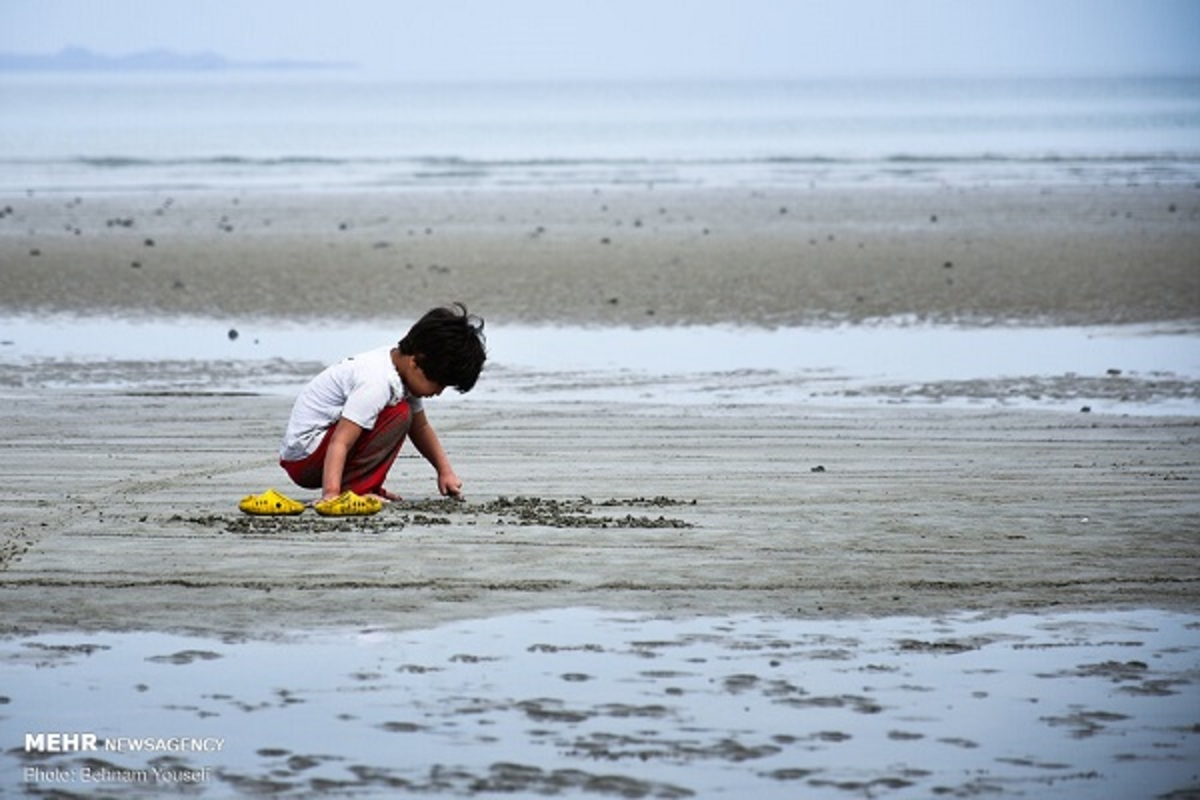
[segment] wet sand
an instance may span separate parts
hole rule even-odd
[[[301,796],[712,797],[978,796],[1060,798],[1111,794],[1195,798],[1200,740],[1196,709],[1200,420],[1004,409],[971,411],[932,407],[680,407],[454,401],[437,409],[436,422],[469,489],[465,503],[433,498],[430,469],[410,453],[394,470],[391,485],[409,498],[366,520],[250,519],[233,508],[241,493],[282,482],[265,449],[276,440],[288,397],[177,392],[59,390],[11,398],[0,414],[8,434],[0,477],[10,491],[0,555],[0,713],[12,734],[0,755],[0,789],[58,796]],[[18,732],[88,731],[119,748],[95,753],[25,753]],[[187,737],[197,751],[130,750],[142,738]]]
[[[1056,412],[889,407],[837,409],[778,407],[691,408],[529,404],[523,407],[455,399],[430,413],[468,489],[465,503],[437,499],[430,469],[415,453],[402,454],[389,484],[408,499],[369,519],[327,520],[311,514],[282,520],[250,520],[234,508],[242,494],[288,483],[271,456],[291,402],[287,397],[67,391],[20,398],[0,411],[7,437],[0,475],[10,497],[3,533],[0,593],[6,633],[64,630],[146,630],[271,635],[289,630],[355,626],[406,629],[518,611],[581,606],[664,614],[761,613],[785,616],[930,615],[957,610],[1003,612],[1060,608],[1158,608],[1196,611],[1200,587],[1195,531],[1200,528],[1200,419],[1142,418]]]
[[[940,321],[1106,324],[1196,319],[1200,312],[1200,192],[1194,187],[1036,187],[758,190],[750,189],[631,189],[317,194],[41,195],[0,197],[0,268],[5,279],[0,312],[59,311],[124,315],[175,313],[234,318],[261,315],[289,318],[407,319],[447,299],[462,299],[497,322],[544,322],[574,324],[706,324],[789,325],[903,315]]]

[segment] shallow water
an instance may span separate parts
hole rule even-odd
[[[1199,172],[1200,82],[1194,78],[848,79],[737,81],[580,81],[424,83],[373,79],[351,72],[54,75],[8,74],[0,76],[0,187],[16,190],[59,191],[246,188],[292,189],[599,186],[612,185],[935,185],[1048,181],[1056,183],[1194,183]]]
[[[928,325],[887,319],[876,324],[761,329],[729,326],[605,327],[498,326],[489,329],[489,371],[471,398],[508,402],[638,402],[700,404],[785,404],[801,402],[934,403],[962,406],[1038,407],[1113,413],[1200,414],[1200,333],[1187,326],[1152,325],[1045,327]],[[294,325],[195,318],[128,320],[62,316],[0,317],[0,384],[270,392],[293,393],[324,364],[387,342],[378,324]]]
[[[469,621],[402,633],[365,630],[290,635],[278,641],[215,640],[157,633],[36,635],[0,641],[0,787],[34,794],[59,790],[63,796],[135,795],[184,789],[204,796],[422,793],[432,795],[675,797],[1154,797],[1187,787],[1200,792],[1200,617],[1154,611],[977,617],[810,620],[746,615],[665,620],[582,608]],[[56,731],[95,734],[96,752],[26,753],[26,735]],[[143,739],[159,751],[134,750]]]

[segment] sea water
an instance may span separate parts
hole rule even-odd
[[[854,620],[801,619],[751,615],[658,619],[640,614],[563,609],[451,623],[427,630],[293,632],[280,641],[204,638],[158,633],[62,633],[0,639],[0,790],[62,796],[241,796],[433,796],[716,798],[1010,797],[1041,798],[1194,796],[1200,781],[1199,627],[1195,615],[1156,611]]]
[[[0,192],[109,190],[284,189],[538,188],[624,184],[802,186],[1028,182],[1111,183],[1193,183],[1200,180],[1200,77],[819,80],[422,83],[371,78],[352,72],[232,72],[193,74],[0,74]]]
[[[871,324],[799,327],[682,326],[641,328],[504,325],[489,331],[488,377],[470,397],[507,403],[588,402],[749,405],[935,403],[949,407],[1012,407],[1141,414],[1200,415],[1200,333],[1190,324],[1047,327],[930,325],[889,318]],[[130,319],[60,315],[0,315],[0,384],[16,391],[53,387],[294,393],[322,367],[368,347],[387,345],[376,322],[291,325],[277,321],[185,317]]]

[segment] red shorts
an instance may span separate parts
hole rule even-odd
[[[380,413],[373,428],[364,431],[348,452],[342,480],[342,491],[349,490],[361,495],[381,492],[385,480],[407,436],[411,422],[410,408],[406,399],[395,405],[386,407]],[[320,489],[323,485],[325,457],[335,426],[330,426],[316,450],[303,459],[294,461],[281,460],[280,465],[298,486],[309,489]]]

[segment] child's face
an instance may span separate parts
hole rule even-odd
[[[423,398],[438,396],[444,391],[444,386],[429,379],[417,363],[416,358],[409,362],[410,368],[401,373],[401,377],[408,391],[412,395]]]

